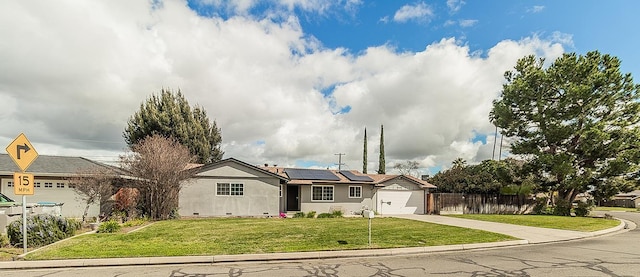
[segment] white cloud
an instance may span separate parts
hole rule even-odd
[[[479,21],[474,19],[462,19],[457,21],[451,20],[446,20],[443,24],[444,27],[457,26],[459,26],[463,28],[466,28],[475,26]]]
[[[466,4],[466,2],[462,0],[447,0],[447,7],[449,8],[450,12],[451,13],[455,13],[459,11],[462,7],[462,6]]]
[[[429,22],[434,15],[433,9],[423,2],[421,2],[414,5],[404,5],[398,10],[396,12],[393,19],[397,22],[405,22],[413,20],[420,22]]]
[[[527,12],[532,13],[537,13],[542,12],[545,8],[545,6],[543,6],[537,5],[527,9]]]
[[[41,155],[80,155],[92,157],[114,157],[124,149],[122,134],[128,118],[147,97],[163,88],[181,89],[190,103],[202,105],[222,129],[225,157],[234,157],[253,164],[272,163],[291,166],[302,160],[326,164],[336,164],[336,153],[347,153],[343,160],[348,168],[361,170],[363,130],[367,127],[369,139],[369,172],[377,168],[380,124],[384,124],[387,163],[417,160],[425,167],[448,164],[457,157],[466,157],[470,162],[489,158],[492,137],[487,136],[487,143],[472,142],[478,134],[491,134],[494,130],[488,119],[492,101],[500,92],[504,71],[511,69],[517,59],[528,54],[536,54],[552,60],[563,52],[562,43],[570,42],[570,37],[560,34],[545,39],[534,36],[515,41],[502,41],[487,51],[485,56],[474,55],[465,45],[453,38],[443,39],[418,52],[399,52],[389,46],[373,46],[355,56],[342,49],[325,49],[305,34],[293,15],[281,23],[239,16],[228,19],[199,17],[180,1],[165,1],[160,8],[152,9],[147,2],[75,2],[69,5],[15,1],[4,1],[0,6],[0,99],[6,106],[0,113],[0,145],[8,145],[21,131],[26,134]],[[336,108],[351,106],[349,113],[336,114]],[[322,92],[333,88],[333,94],[327,98]]]
[[[460,20],[459,23],[461,27],[471,27],[477,24],[478,20],[466,19],[462,20]]]

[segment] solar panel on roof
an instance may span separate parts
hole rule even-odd
[[[359,181],[370,182],[374,181],[373,179],[368,176],[360,175],[355,175],[353,172],[349,171],[339,171],[339,173],[343,175],[347,178],[352,181]]]
[[[311,180],[320,180],[335,181],[339,181],[340,178],[328,170],[306,169],[285,169],[284,172],[288,175],[290,179]]]

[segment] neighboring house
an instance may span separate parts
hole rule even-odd
[[[294,212],[298,211],[324,213],[339,210],[346,214],[358,214],[364,209],[374,210],[380,214],[424,214],[428,212],[426,202],[429,189],[435,189],[436,187],[426,182],[410,176],[400,175],[364,174],[357,171],[285,168],[265,167],[265,169],[290,179],[282,188],[281,212]]]
[[[635,190],[628,193],[623,193],[615,195],[612,199],[604,203],[605,206],[621,207],[634,208],[640,208],[640,190]]]
[[[82,217],[86,204],[81,200],[81,196],[73,189],[73,185],[69,183],[69,178],[79,173],[89,170],[106,167],[112,169],[112,167],[80,157],[51,156],[45,155],[39,155],[37,159],[30,165],[26,172],[34,175],[34,195],[27,195],[26,198],[28,205],[40,206],[51,205],[52,203],[63,204],[60,210],[60,214],[65,217],[74,217],[78,218]],[[22,202],[22,196],[14,194],[13,174],[20,171],[8,154],[0,154],[0,192],[10,198],[17,202]],[[98,203],[90,206],[88,216],[98,216],[100,212],[100,208]]]
[[[184,183],[181,189],[179,199],[179,215],[184,216],[279,216],[281,204],[281,187],[287,182],[287,178],[260,168],[235,159],[230,158],[221,161],[199,167],[194,177]]]

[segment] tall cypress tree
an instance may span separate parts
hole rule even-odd
[[[367,162],[368,164],[367,157],[367,132],[365,127],[364,132],[364,141],[363,158],[363,173],[366,174],[367,174]]]
[[[385,174],[386,172],[385,167],[385,163],[384,144],[384,132],[383,125],[381,125],[380,144],[380,148],[379,165],[378,174]]]

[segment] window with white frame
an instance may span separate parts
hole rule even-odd
[[[39,182],[35,182],[34,185],[36,187],[41,187],[41,183]]]
[[[349,186],[349,198],[362,198],[362,186]]]
[[[53,187],[53,183],[49,182],[45,182],[44,185],[45,188],[51,188]]]
[[[13,187],[13,181],[9,181],[7,184],[8,187]]]
[[[283,195],[283,185],[280,185],[279,188],[279,197],[282,197]]]
[[[216,194],[216,195],[223,196],[243,196],[244,194],[244,185],[240,183],[217,183]]]
[[[334,199],[334,187],[332,186],[328,186],[324,185],[326,186],[312,186],[312,201],[333,201]]]
[[[64,188],[65,187],[64,183],[56,183],[56,188]]]

